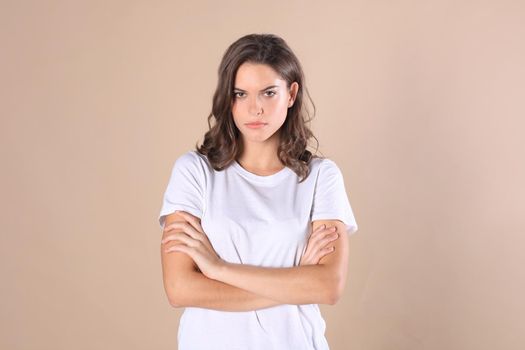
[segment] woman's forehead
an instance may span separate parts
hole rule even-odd
[[[264,64],[253,64],[243,63],[238,69],[236,74],[235,81],[241,83],[248,83],[254,80],[262,81],[263,85],[277,84],[277,80],[281,80],[279,75],[273,68],[268,65]]]

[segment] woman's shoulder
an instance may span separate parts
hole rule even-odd
[[[319,170],[329,168],[334,168],[338,169],[338,167],[335,161],[331,159],[331,158],[318,156],[311,159],[310,164],[311,169],[314,170]]]
[[[177,157],[174,164],[178,167],[194,169],[201,169],[205,171],[209,169],[209,165],[207,157],[195,150],[189,150]]]
[[[337,178],[343,178],[343,174],[337,163],[333,159],[326,157],[318,157],[320,158],[315,158],[311,160],[311,173],[315,174],[315,177],[320,181],[330,181]]]
[[[177,159],[177,161],[181,160],[183,162],[191,162],[195,163],[204,162],[202,161],[207,162],[207,160],[206,156],[202,154],[195,150],[189,150],[181,154]]]

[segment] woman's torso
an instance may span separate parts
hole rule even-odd
[[[215,171],[203,156],[192,150],[191,155],[200,163],[205,174],[205,193],[203,214],[201,224],[215,250],[222,259],[228,262],[266,267],[287,267],[298,266],[307,242],[311,223],[310,218],[316,178],[315,173],[321,159],[314,159],[311,164],[311,175],[302,183],[298,183],[298,176],[288,167],[272,175],[260,176],[249,172],[235,162],[223,171]],[[325,323],[317,304],[301,305],[287,304],[248,312],[229,312],[198,308],[186,308],[180,322],[178,337],[180,350],[189,349],[276,349],[329,349],[324,335]]]

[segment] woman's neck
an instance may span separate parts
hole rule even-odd
[[[237,160],[240,165],[248,171],[262,175],[272,174],[284,168],[284,164],[280,160],[277,154],[278,142],[268,140],[265,142],[243,142],[243,149],[242,153]]]

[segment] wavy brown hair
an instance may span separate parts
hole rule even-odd
[[[315,106],[305,86],[305,79],[302,68],[298,59],[284,40],[276,35],[272,34],[248,34],[238,39],[229,46],[224,54],[218,69],[218,82],[213,98],[212,110],[208,117],[209,130],[205,133],[203,142],[201,146],[195,145],[197,152],[206,156],[214,169],[220,171],[228,166],[241,155],[243,150],[242,140],[240,133],[233,120],[232,107],[234,96],[233,92],[236,74],[239,66],[246,62],[270,65],[286,83],[288,90],[294,81],[300,85],[293,105],[287,111],[286,119],[280,129],[280,143],[278,147],[278,156],[282,163],[293,170],[298,176],[301,182],[309,176],[309,163],[314,158],[324,158],[307,150],[308,142],[312,137],[317,142],[316,153],[318,149],[319,142],[307,125],[312,119],[306,105],[303,93],[305,91],[313,107],[315,117]]]

